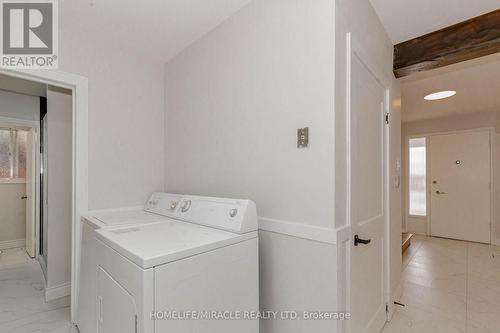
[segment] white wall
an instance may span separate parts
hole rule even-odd
[[[493,239],[500,245],[500,147],[500,111],[495,112],[476,112],[469,114],[464,114],[440,118],[403,123],[402,132],[402,147],[405,147],[406,137],[411,136],[445,132],[466,130],[491,127],[495,128],[495,149],[494,153],[495,159],[493,162],[493,180],[495,191],[495,196],[494,200],[495,208],[495,222],[496,235],[493,235]],[[425,234],[427,231],[427,224],[428,222],[426,218],[420,219],[410,219],[406,217],[407,209],[406,200],[404,200],[403,214],[406,218],[406,229],[411,232],[421,233]],[[405,199],[407,195],[407,179],[404,179],[405,189],[404,187]],[[405,161],[407,158],[407,152],[405,148],[402,155]],[[406,171],[403,176],[407,176]],[[405,103],[402,107],[405,108]]]
[[[5,246],[11,246],[9,241],[22,240],[25,238],[25,231],[26,219],[25,215],[26,207],[26,201],[20,198],[26,194],[26,183],[0,183],[0,250],[4,247],[2,244],[8,244]]]
[[[312,241],[265,231],[260,231],[259,235],[260,249],[261,254],[260,259],[261,272],[260,277],[260,302],[262,311],[329,311],[337,309],[336,280],[337,267],[336,256],[336,247],[330,244]],[[291,320],[263,320],[261,324],[261,332],[275,333],[280,332],[323,332],[327,333],[336,332],[336,323],[328,320],[299,321]]]
[[[47,139],[46,148],[48,165],[46,170],[47,188],[47,223],[48,227],[47,244],[47,289],[63,285],[69,283],[71,279],[71,232],[72,228],[71,219],[72,175],[72,96],[58,92],[47,90]]]
[[[390,207],[389,212],[390,227],[388,236],[389,242],[388,247],[390,262],[388,269],[390,273],[389,286],[391,300],[399,297],[399,285],[401,265],[401,236],[400,191],[394,187],[392,180],[397,176],[396,162],[400,157],[400,128],[401,124],[400,103],[400,88],[392,73],[393,46],[378,17],[368,1],[362,0],[336,0],[335,19],[336,17],[335,44],[336,74],[335,97],[335,135],[336,177],[335,188],[336,192],[335,209],[335,219],[337,228],[346,225],[347,201],[346,203],[347,176],[346,153],[347,149],[346,132],[346,76],[347,62],[346,33],[351,32],[353,43],[360,46],[363,58],[381,82],[389,89],[391,121],[389,129],[390,141],[389,160],[390,180],[389,203]],[[347,253],[345,244],[343,249],[339,249],[339,255]],[[347,271],[347,266],[340,266],[339,271]],[[339,259],[338,262],[347,262],[349,258]],[[342,304],[346,302],[345,298],[338,302]],[[344,288],[340,283],[338,288]],[[392,302],[388,305],[392,308]]]
[[[169,62],[165,70],[166,92],[166,182],[168,191],[207,195],[252,198],[257,204],[260,216],[264,217],[333,228],[333,139],[334,39],[333,2],[328,0],[309,1],[301,0],[256,0]],[[310,148],[296,149],[296,129],[310,126]]]
[[[165,66],[166,96],[166,154],[165,159],[166,187],[167,191],[215,196],[249,198],[257,203],[261,226],[278,232],[260,231],[261,306],[263,310],[336,310],[336,247],[334,242],[320,242],[311,235],[334,234],[334,2],[329,0],[255,0],[224,23],[188,48]],[[280,320],[261,322],[261,332],[335,332],[335,323],[324,321],[292,322]],[[305,126],[310,127],[310,148],[296,149],[296,129]]]
[[[63,0],[60,4],[60,54],[59,58],[60,70],[86,76],[89,81],[89,209],[95,209],[117,207],[143,204],[153,191],[164,189],[164,131],[163,64],[152,63],[148,60],[139,59],[116,48],[112,41],[105,45],[96,45],[93,36],[73,33],[73,28],[78,22],[65,21],[65,4]]]
[[[4,117],[9,118],[34,121],[39,119],[39,115],[40,105],[39,97],[31,96],[9,92],[0,90],[0,117]]]

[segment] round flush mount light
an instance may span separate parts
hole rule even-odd
[[[429,101],[438,100],[450,97],[455,95],[456,93],[457,92],[452,90],[449,90],[445,91],[441,91],[429,94],[424,97],[424,99]]]

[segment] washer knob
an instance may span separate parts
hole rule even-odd
[[[231,209],[229,213],[230,217],[234,218],[237,214],[238,212],[239,211],[235,208],[234,208],[232,209]]]
[[[177,201],[172,201],[170,207],[171,210],[174,210],[177,206]]]
[[[184,212],[188,211],[191,205],[191,200],[186,200],[182,202],[181,207],[181,211]]]

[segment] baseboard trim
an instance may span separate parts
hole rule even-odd
[[[47,287],[45,290],[45,301],[48,302],[67,296],[71,295],[71,283],[66,283],[57,286],[51,287]]]
[[[25,247],[25,239],[18,239],[16,240],[0,241],[0,250],[4,250],[8,249]]]

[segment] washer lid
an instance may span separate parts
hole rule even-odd
[[[144,211],[142,208],[135,208],[133,209],[127,209],[103,211],[92,213],[82,218],[87,222],[91,224],[95,229],[110,227],[115,227],[123,225],[128,225],[152,223],[164,221],[168,218],[164,216]]]
[[[139,266],[145,269],[160,265],[240,242],[257,237],[257,232],[252,232],[244,234],[237,234],[221,230],[189,223],[173,220],[167,220],[163,222],[135,226],[103,229],[97,230],[97,238]]]

